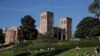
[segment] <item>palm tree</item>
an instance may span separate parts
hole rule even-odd
[[[94,0],[89,6],[89,8],[88,8],[90,12],[95,14],[95,15],[99,20],[100,14],[100,0]]]

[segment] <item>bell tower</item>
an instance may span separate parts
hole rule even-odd
[[[69,17],[63,17],[62,19],[61,17],[60,23],[60,27],[61,29],[65,29],[66,35],[65,41],[66,40],[70,39],[72,35],[71,36],[72,30],[71,32],[72,26],[72,19]]]
[[[54,22],[54,13],[47,11],[43,11],[40,15],[40,33],[44,34],[48,32],[52,33],[53,32]]]

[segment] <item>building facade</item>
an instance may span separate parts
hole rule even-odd
[[[47,33],[48,32],[53,32],[54,22],[54,14],[51,12],[47,11],[43,11],[40,15],[40,31],[39,32],[43,34]]]
[[[71,33],[72,35],[71,31],[72,25],[72,19],[69,17],[62,17],[60,21],[60,27],[58,28],[59,27],[54,27],[54,13],[49,11],[43,11],[42,13],[41,11],[40,18],[40,28],[38,28],[38,31],[42,34],[50,33],[49,34],[48,38],[49,36],[50,38],[50,34],[53,39],[63,40],[67,40],[71,38]]]
[[[72,35],[72,30],[71,32],[72,28],[72,19],[69,17],[62,17],[60,21],[60,27],[54,27],[54,13],[49,11],[43,11],[42,13],[41,11],[40,18],[40,27],[38,28],[37,29],[39,33],[44,34],[48,34],[48,36],[46,37],[58,40],[69,40],[70,39]],[[5,45],[13,43],[15,43],[19,40],[17,40],[18,38],[21,34],[20,29],[16,27],[12,27],[8,29],[6,28],[3,29],[5,34]]]
[[[60,27],[61,29],[65,29],[65,32],[66,36],[65,34],[66,38],[64,39],[69,39],[73,36],[71,36],[72,34],[72,30],[71,32],[72,26],[72,19],[69,17],[62,17],[60,21]]]
[[[5,36],[5,44],[4,42],[5,45],[12,44],[17,42],[18,34],[18,28],[13,26],[14,27],[12,27],[8,29],[4,32]]]

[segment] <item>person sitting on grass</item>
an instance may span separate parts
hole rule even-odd
[[[99,56],[100,51],[100,47],[98,46],[96,46],[95,51],[95,55],[98,56]]]
[[[80,50],[81,49],[77,46],[76,45],[76,50]]]
[[[87,52],[86,56],[91,56],[91,53],[89,52]]]

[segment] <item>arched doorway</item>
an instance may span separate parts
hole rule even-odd
[[[65,40],[65,35],[63,35],[63,40]]]
[[[61,32],[59,32],[58,35],[58,39],[61,40]]]
[[[57,34],[55,32],[54,37],[54,39],[57,39]]]

